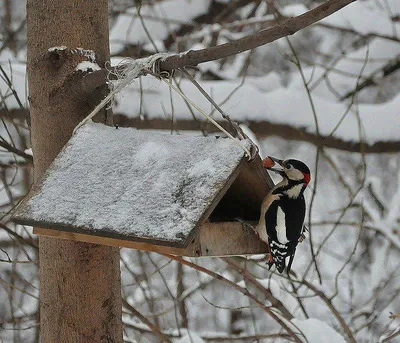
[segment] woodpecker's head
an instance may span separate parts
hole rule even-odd
[[[276,173],[280,174],[283,178],[298,184],[303,183],[306,187],[311,179],[310,169],[303,162],[294,159],[282,160],[269,156],[264,159],[263,163],[265,168]],[[276,164],[280,165],[283,169],[272,168]]]

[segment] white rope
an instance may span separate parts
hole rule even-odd
[[[170,82],[163,78],[161,80],[165,82],[167,84],[173,89],[200,113],[219,129],[223,132],[241,148],[242,148],[249,159],[252,156],[250,152],[239,140],[234,137],[217,122],[212,118],[202,109],[198,106],[182,92]]]
[[[157,71],[155,69],[159,63],[159,62],[164,60],[171,54],[163,53],[159,53],[148,57],[129,61],[129,62],[124,61],[119,69],[118,67],[115,72],[109,72],[117,75],[117,80],[112,82],[114,88],[110,92],[93,110],[90,114],[77,125],[73,131],[73,134],[83,125],[93,118],[97,113],[111,101],[114,96],[131,83],[137,78],[141,75],[145,75],[149,73],[156,73]]]
[[[162,80],[178,93],[183,98],[208,120],[220,130],[223,132],[243,150],[249,159],[252,159],[252,154],[239,140],[234,137],[203,110],[198,106],[176,87],[170,82],[163,77],[160,76],[159,66],[160,62],[166,59],[170,55],[165,53],[159,53],[148,57],[140,59],[133,60],[128,63],[124,62],[122,67],[117,69],[114,73],[117,77],[117,80],[113,82],[114,87],[106,97],[94,108],[92,112],[77,125],[73,131],[74,135],[78,129],[90,120],[104,107],[111,101],[113,97],[137,78],[142,75],[150,74],[157,78]]]
[[[239,125],[228,116],[223,111],[220,107],[212,98],[202,87],[189,72],[182,68],[181,71],[195,86],[200,92],[214,107],[222,116],[226,120],[227,120],[231,127],[236,133],[236,137],[240,140],[246,139],[250,141],[251,145],[250,152],[251,150],[251,156],[248,157],[249,161],[254,160],[259,153],[259,148],[248,135],[245,134],[240,125]]]

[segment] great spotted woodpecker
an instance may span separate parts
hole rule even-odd
[[[304,228],[303,226],[306,209],[305,201],[303,193],[311,179],[310,170],[303,162],[293,159],[289,159],[284,161],[271,157],[267,157],[263,162],[265,168],[281,175],[284,179],[274,187],[263,200],[260,219],[256,229],[256,231],[260,238],[267,243],[270,255],[268,264],[270,269],[274,263],[280,274],[284,271],[286,265],[285,261],[288,256],[290,258],[287,268],[287,273],[289,274],[298,242],[303,235]],[[283,169],[271,168],[278,163]]]

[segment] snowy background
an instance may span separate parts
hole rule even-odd
[[[157,338],[143,321],[133,314],[132,306],[152,322],[173,342],[284,342],[288,340],[287,332],[270,314],[275,312],[305,342],[400,342],[400,220],[400,0],[359,0],[315,25],[294,35],[233,57],[200,65],[190,71],[216,102],[258,140],[262,157],[296,158],[306,162],[312,171],[312,181],[306,193],[309,212],[306,219],[311,235],[299,246],[293,268],[298,278],[291,279],[267,270],[263,256],[223,259],[193,259],[189,261],[221,275],[232,283],[223,283],[199,270],[151,253],[121,249],[121,261],[124,303],[125,342],[158,342]],[[26,83],[26,37],[24,1],[0,1],[0,216],[0,336],[4,342],[39,342],[38,312],[37,237],[32,235],[30,227],[13,226],[8,214],[29,189],[31,180],[31,160],[29,156],[29,120]],[[274,13],[265,1],[229,1],[184,0],[144,1],[140,11],[132,0],[110,0],[110,47],[114,66],[127,58],[147,56],[155,52],[178,52],[221,44],[276,24]],[[133,83],[114,102],[115,121],[124,126],[168,130],[173,134],[213,134],[216,129],[202,121],[202,117],[164,83],[147,75]],[[188,80],[177,72],[175,79],[188,97],[222,123],[222,118]],[[286,18],[300,14],[317,5],[318,1],[275,0],[279,13]],[[249,290],[259,302],[238,292],[238,288]],[[316,259],[311,258],[311,241]]]

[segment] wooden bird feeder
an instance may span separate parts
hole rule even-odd
[[[266,253],[268,248],[250,229],[236,219],[258,222],[262,200],[273,185],[259,158],[249,163],[242,149],[232,140],[223,138],[165,134],[126,128],[117,129],[100,124],[89,123],[80,128],[61,151],[42,179],[19,205],[13,215],[13,221],[19,224],[33,226],[35,234],[72,240],[152,251],[183,256],[218,256]],[[250,146],[249,142],[243,141],[244,145]]]

